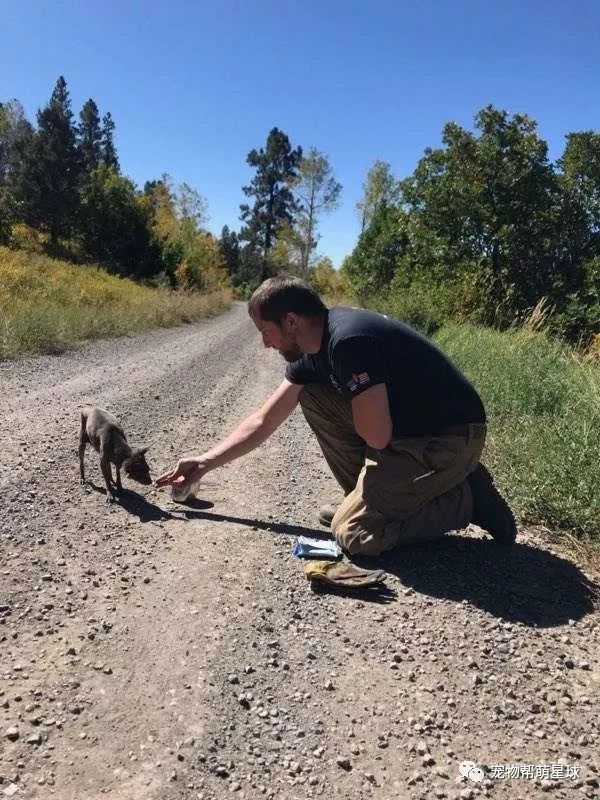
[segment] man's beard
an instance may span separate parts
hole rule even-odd
[[[304,355],[297,344],[298,343],[293,342],[288,345],[285,349],[280,349],[280,353],[286,361],[290,363],[298,360]]]

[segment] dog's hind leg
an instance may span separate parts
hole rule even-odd
[[[82,411],[81,418],[81,424],[79,438],[79,451],[80,477],[80,483],[85,485],[85,479],[84,456],[88,441],[86,431],[87,418]]]

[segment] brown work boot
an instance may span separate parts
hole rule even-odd
[[[320,507],[318,520],[321,524],[327,527],[331,527],[332,520],[339,506],[333,503],[329,503]]]
[[[473,513],[472,522],[480,527],[490,534],[496,542],[509,546],[515,542],[517,531],[516,523],[512,512],[504,499],[495,487],[492,476],[482,464],[478,464],[475,470],[466,477],[471,489],[473,498]]]

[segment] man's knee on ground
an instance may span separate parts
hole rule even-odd
[[[332,533],[337,542],[348,555],[354,555],[377,556],[386,550],[391,549],[386,544],[385,538],[374,533],[370,533],[354,523],[349,525],[343,522],[337,522],[334,516],[331,526]]]

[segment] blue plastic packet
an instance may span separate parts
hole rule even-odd
[[[300,535],[293,549],[293,555],[299,558],[308,558],[337,560],[341,556],[342,552],[340,547],[334,540],[328,539],[312,539]]]

